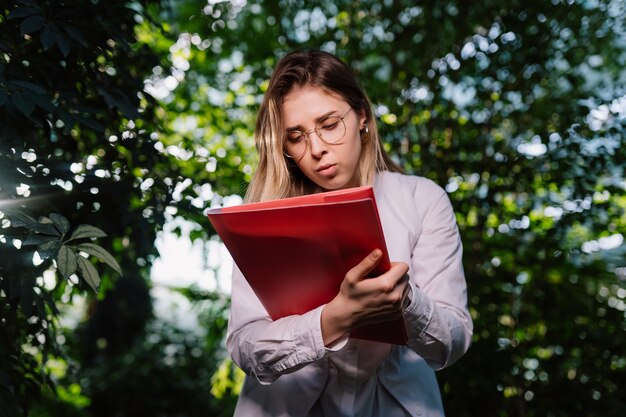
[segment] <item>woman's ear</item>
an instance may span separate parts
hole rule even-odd
[[[366,128],[368,123],[366,115],[364,110],[360,110],[358,113],[359,126],[359,130],[361,131]]]
[[[362,109],[359,113],[359,131],[361,139],[362,142],[366,141],[368,137],[369,129],[368,121],[365,113]]]

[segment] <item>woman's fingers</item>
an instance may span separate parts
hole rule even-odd
[[[363,278],[367,276],[376,266],[380,262],[382,254],[381,249],[375,249],[365,258],[361,262],[351,269],[350,269],[346,275],[346,280],[354,285]]]
[[[389,289],[390,290],[386,292],[390,292],[394,289],[408,280],[408,264],[401,262],[392,262],[391,268],[388,272],[383,275],[388,281]]]
[[[331,339],[337,335],[363,325],[391,320],[402,315],[402,306],[407,295],[408,277],[408,265],[404,263],[393,262],[389,271],[377,277],[367,277],[381,260],[383,253],[379,250],[375,250],[347,273],[338,295],[325,307],[322,316],[324,340]]]

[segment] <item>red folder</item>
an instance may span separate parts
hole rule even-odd
[[[273,320],[289,315],[305,313],[332,300],[337,294],[346,273],[376,248],[383,250],[383,257],[371,275],[376,277],[390,269],[390,262],[372,188],[368,186],[263,202],[208,210],[208,217],[246,279]],[[392,321],[367,326],[351,331],[351,337],[396,344],[407,344],[406,331],[402,319]]]

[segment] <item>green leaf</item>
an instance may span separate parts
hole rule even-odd
[[[84,117],[77,114],[74,118],[81,124],[97,132],[103,132],[105,131],[105,127],[101,124],[95,120],[95,118]]]
[[[2,210],[9,219],[13,227],[24,227],[38,222],[34,218],[18,210],[10,209],[3,208]]]
[[[13,103],[24,115],[29,116],[33,111],[35,107],[34,102],[30,98],[30,97],[18,91],[14,91],[11,97]]]
[[[78,269],[83,280],[97,293],[99,288],[100,282],[100,277],[96,269],[88,260],[81,256],[77,256]]]
[[[133,119],[139,116],[138,112],[136,108],[131,102],[128,95],[124,94],[121,90],[115,89],[109,92],[103,88],[98,88],[98,91],[106,101],[110,108],[116,108],[124,115],[129,118]]]
[[[25,246],[33,246],[40,245],[44,243],[49,242],[54,240],[58,240],[58,237],[45,235],[35,234],[30,233],[26,239],[21,243]]]
[[[8,97],[7,93],[3,90],[0,90],[0,107],[4,105],[6,102],[8,98]]]
[[[77,249],[99,258],[111,267],[121,275],[122,275],[122,270],[120,266],[113,256],[106,250],[100,246],[92,243],[82,243],[77,246]]]
[[[40,223],[35,222],[26,226],[30,231],[39,233],[50,236],[59,237],[62,236],[57,229],[52,224]]]
[[[108,235],[104,231],[94,226],[84,224],[78,226],[67,241],[68,242],[74,240],[85,238],[100,237],[105,237]]]
[[[55,316],[59,316],[60,312],[56,305],[55,299],[53,297],[50,292],[46,291],[41,291],[41,296],[42,298],[51,310]]]
[[[56,109],[50,98],[46,96],[40,95],[36,100],[36,105],[51,113],[53,113]]]
[[[69,38],[65,35],[59,31],[58,30],[57,35],[56,42],[64,56],[67,57],[69,54],[71,50],[71,44]]]
[[[60,272],[64,278],[68,278],[77,271],[78,263],[77,254],[71,249],[67,245],[62,245],[59,251],[57,259],[57,266]]]
[[[38,30],[42,27],[45,21],[44,17],[39,14],[38,15],[34,15],[27,18],[23,21],[20,27],[22,35],[29,34]]]
[[[87,113],[92,115],[96,115],[101,113],[101,110],[98,109],[92,106],[81,104],[75,103],[77,104],[73,104],[72,109],[76,110],[80,113]]]
[[[55,239],[56,240],[51,240],[45,243],[43,243],[37,247],[37,251],[42,259],[47,259],[51,257],[56,257],[59,251],[61,243],[60,241]]]
[[[29,16],[36,14],[40,14],[40,10],[37,9],[32,7],[18,7],[14,9],[13,9],[8,16],[8,19],[21,18]]]
[[[55,213],[51,213],[50,215],[50,219],[56,227],[60,232],[62,234],[64,234],[68,232],[70,225],[69,221],[63,216],[59,214]]]
[[[62,23],[58,24],[61,28],[63,30],[71,37],[84,47],[87,47],[88,45],[87,41],[81,32],[72,26],[68,24]]]
[[[47,24],[40,34],[40,39],[44,50],[48,50],[53,46],[57,39],[53,28],[53,24]]]
[[[8,83],[12,85],[13,86],[17,86],[19,89],[29,91],[38,94],[42,95],[46,94],[46,90],[40,86],[31,82],[20,80],[16,80],[18,81],[12,81]]]

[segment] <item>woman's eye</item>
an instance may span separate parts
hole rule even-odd
[[[338,123],[338,121],[327,121],[322,125],[322,129],[325,130],[333,130],[337,127]]]
[[[295,143],[301,141],[303,136],[300,132],[293,132],[289,133],[287,138],[289,142]]]

